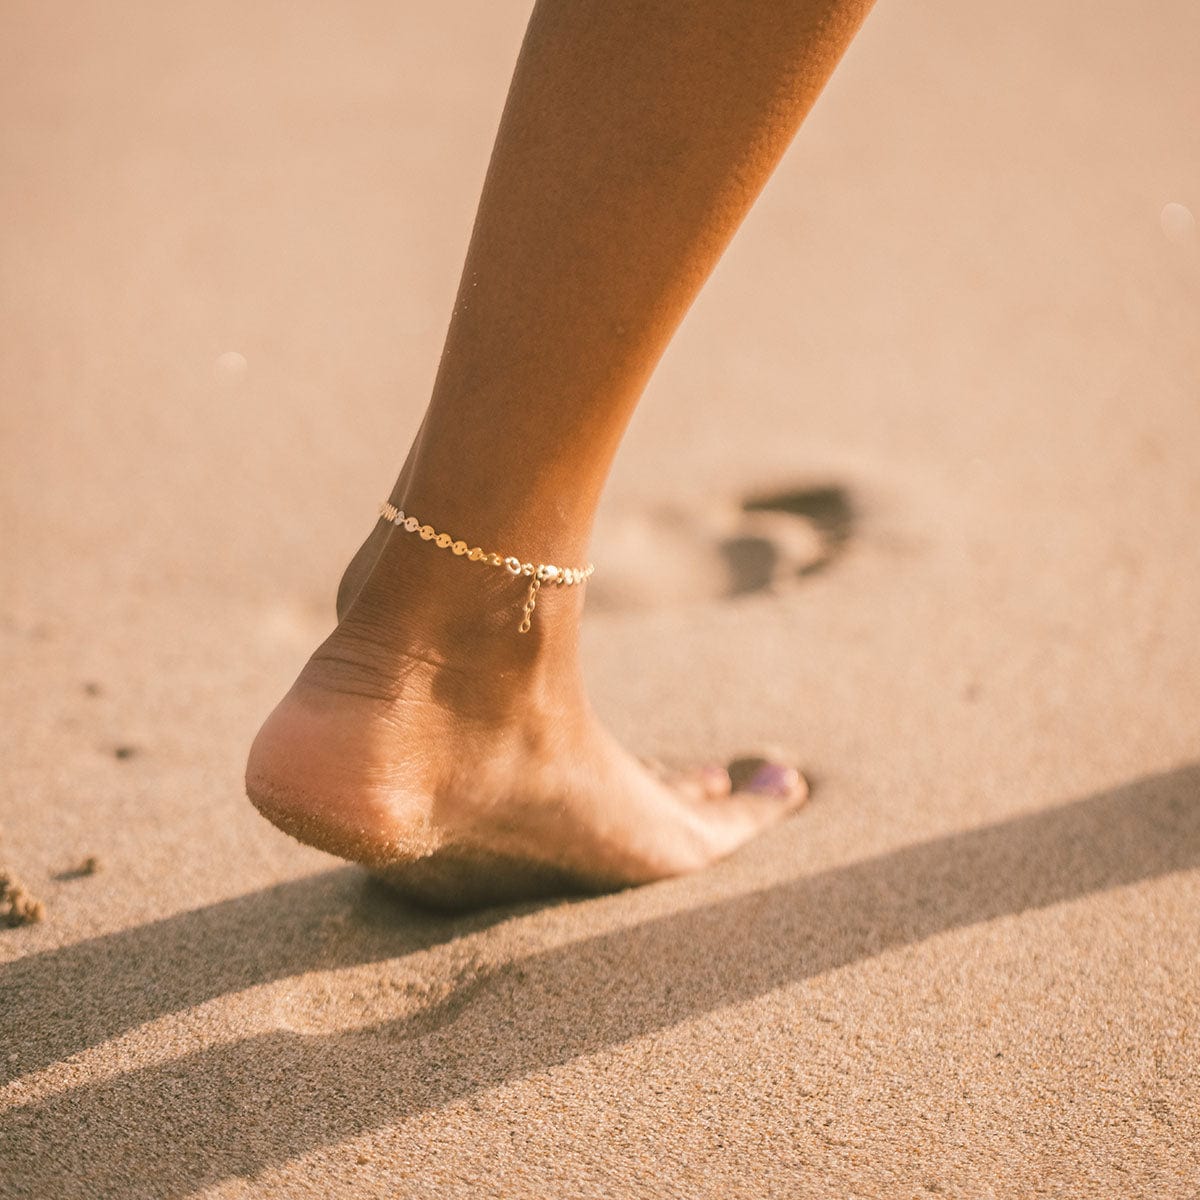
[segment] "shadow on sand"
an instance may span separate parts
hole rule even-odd
[[[67,1197],[177,1195],[235,1176],[249,1176],[308,1152],[470,1095],[934,935],[1200,866],[1200,766],[1191,765],[1038,813],[937,840],[517,959],[465,983],[466,1000],[457,994],[412,1018],[334,1034],[278,1032],[199,1050],[167,1063],[77,1087],[0,1115],[0,1148],[18,1195]],[[15,963],[0,980],[0,1006],[7,1028],[44,1031],[43,1045],[23,1047],[21,1068],[46,1064],[153,1018],[232,991],[311,969],[392,959],[486,926],[495,915],[452,920],[415,915],[346,868]],[[351,917],[333,937],[322,932],[326,913],[349,904]],[[458,1022],[470,1023],[471,1037],[458,1036]]]

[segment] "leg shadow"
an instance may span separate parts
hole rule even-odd
[[[215,997],[303,972],[387,960],[463,936],[512,913],[484,913],[452,918],[413,909],[355,867],[343,867],[127,930],[18,960],[0,969],[0,1009],[5,1027],[14,1034],[15,1063],[0,1055],[0,1083],[43,1068],[154,1019],[191,1008]]]

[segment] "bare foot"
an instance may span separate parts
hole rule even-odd
[[[778,762],[744,761],[734,773],[712,768],[673,778],[642,765],[618,745],[590,712],[577,667],[575,634],[582,589],[555,590],[527,636],[515,633],[523,594],[506,579],[482,580],[461,561],[384,539],[379,565],[354,592],[336,632],[320,647],[262,728],[251,750],[245,783],[252,802],[274,824],[304,842],[365,865],[411,898],[435,907],[459,909],[561,892],[610,890],[695,870],[721,857],[804,803],[808,788],[796,769]]]

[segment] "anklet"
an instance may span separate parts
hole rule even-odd
[[[385,501],[379,508],[379,516],[400,529],[417,534],[423,541],[432,541],[437,547],[449,549],[457,556],[495,567],[502,567],[515,577],[527,577],[529,581],[527,595],[518,632],[525,633],[529,631],[539,589],[544,584],[561,587],[584,584],[594,571],[594,564],[589,562],[586,568],[561,568],[552,564],[524,562],[515,557],[502,557],[498,554],[486,552],[478,547],[469,547],[467,543],[444,532],[437,532],[431,525],[425,524]]]

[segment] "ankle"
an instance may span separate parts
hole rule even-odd
[[[335,632],[314,655],[302,679],[322,687],[391,699],[419,692],[442,697],[469,694],[491,709],[506,707],[505,702],[535,703],[538,696],[565,696],[582,692],[578,669],[578,631],[584,587],[543,588],[528,632],[519,632],[527,586],[525,579],[450,555],[400,533],[388,539],[367,579],[344,613]]]

